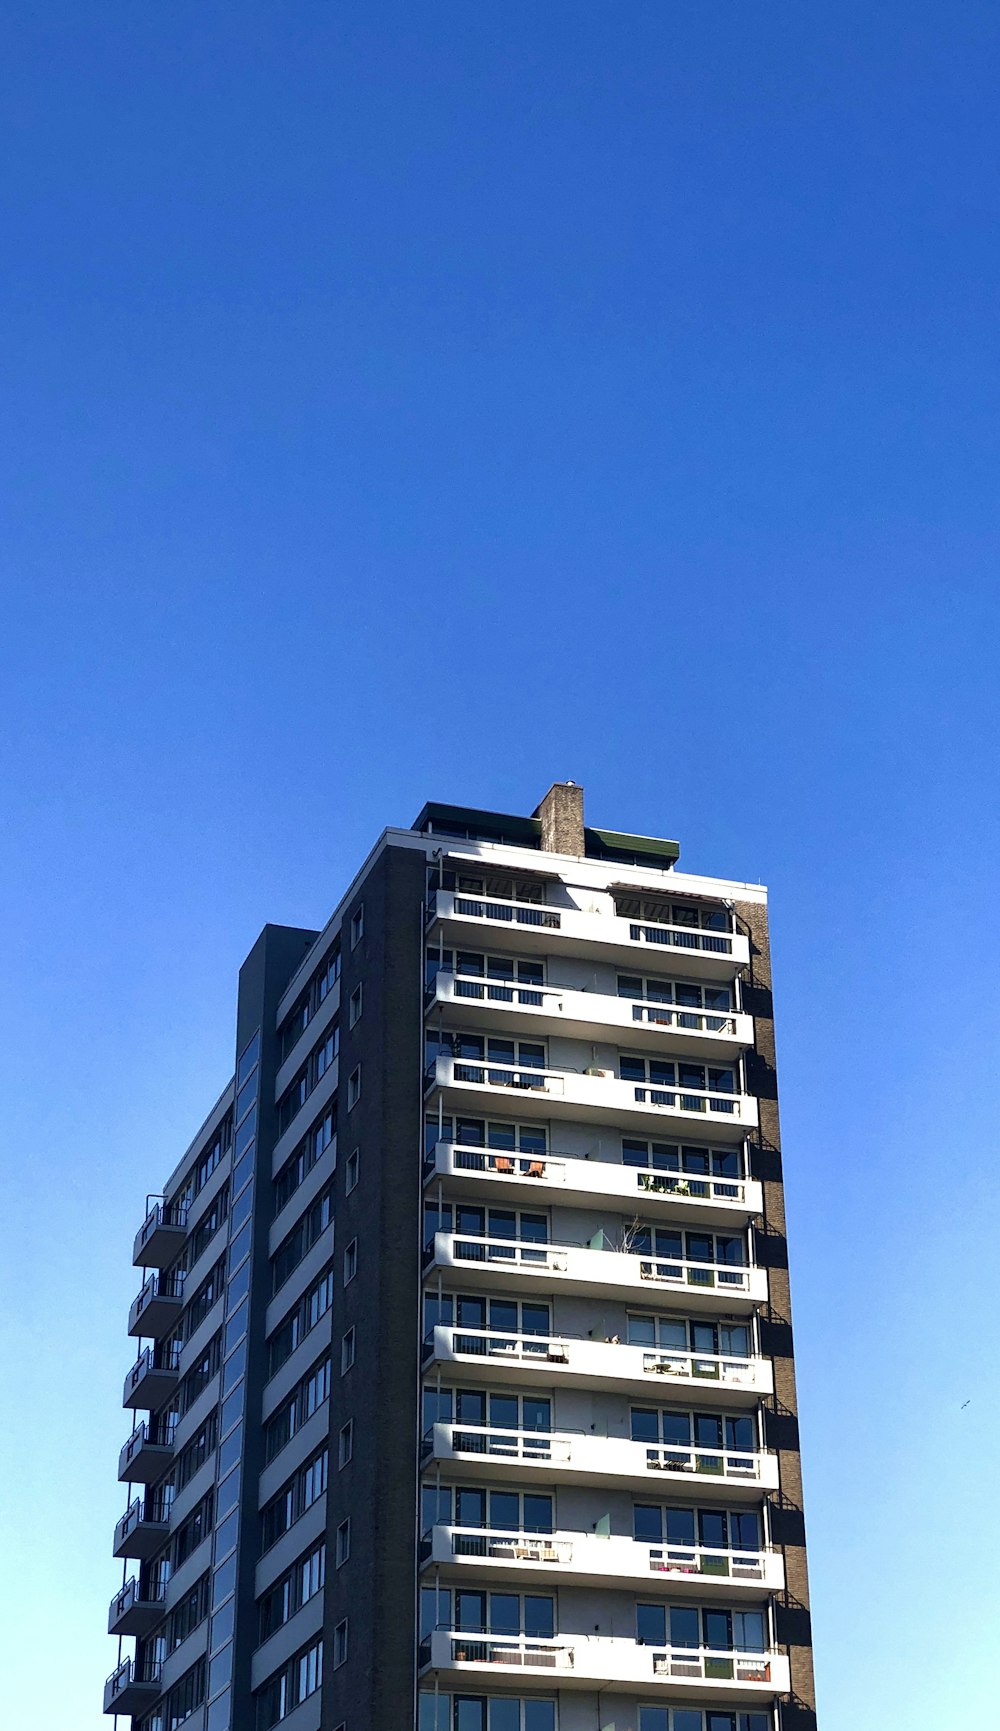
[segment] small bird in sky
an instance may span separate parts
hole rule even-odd
[[[963,1404],[960,1410],[964,1410],[970,1404],[970,1400],[966,1400]]]

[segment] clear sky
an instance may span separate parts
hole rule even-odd
[[[1000,423],[1000,12],[985,4],[636,1],[170,0],[8,0],[0,28],[0,510],[3,914],[0,1572],[4,1723],[19,1731],[95,1731],[115,1648],[102,1632],[120,1571],[109,1550],[125,1495],[116,1484],[133,1230],[232,1067],[235,972],[264,920],[319,925],[377,833],[434,798],[528,812],[555,777],[584,782],[590,822],[680,838],[683,865],[770,884],[821,1731],[993,1724],[997,1644],[996,1341],[988,1328],[996,1254],[996,710]]]

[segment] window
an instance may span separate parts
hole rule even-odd
[[[352,916],[350,923],[350,943],[353,951],[364,934],[364,904],[360,903]]]
[[[298,1040],[318,1011],[340,976],[341,966],[340,942],[338,938],[313,973],[309,982],[282,1023],[279,1032],[282,1063],[287,1059]]]
[[[647,920],[663,925],[713,932],[732,932],[734,919],[723,905],[698,904],[694,899],[681,902],[620,892],[615,894],[616,911],[619,917]],[[691,944],[685,947],[697,948],[698,944]]]
[[[268,1345],[268,1378],[272,1377],[328,1311],[333,1297],[333,1267],[327,1267],[270,1337]]]
[[[333,1220],[332,1186],[327,1186],[303,1214],[276,1251],[272,1259],[272,1295],[277,1292]]]
[[[208,1612],[209,1575],[206,1573],[174,1608],[167,1620],[166,1651],[171,1654],[204,1619]]]
[[[347,1561],[350,1554],[350,1519],[348,1518],[341,1523],[337,1530],[336,1539],[336,1565],[339,1569]]]
[[[179,1187],[166,1201],[171,1208],[182,1209],[190,1205],[221,1161],[233,1142],[233,1115],[231,1109],[209,1142],[198,1156]]]
[[[256,1731],[268,1731],[286,1717],[322,1685],[323,1643],[319,1640],[286,1664],[279,1673],[265,1684],[256,1696]]]
[[[359,1179],[360,1149],[354,1149],[348,1159],[346,1167],[345,1184],[346,1193],[350,1193],[357,1185]]]
[[[462,1240],[489,1240],[487,1259],[545,1263],[549,1223],[545,1214],[524,1210],[480,1207],[463,1203],[450,1204],[426,1203],[424,1209],[424,1245],[431,1245],[435,1231],[452,1231]],[[458,1242],[455,1247],[456,1258],[463,1260],[484,1260],[480,1245]],[[532,1244],[541,1247],[536,1251],[531,1248]]]
[[[206,1672],[205,1662],[202,1657],[177,1683],[161,1705],[163,1731],[175,1731],[201,1707],[205,1698]]]
[[[435,1064],[439,1056],[450,1056],[454,1061],[455,1081],[488,1084],[521,1088],[541,1088],[545,1086],[546,1049],[544,1043],[473,1034],[462,1031],[434,1029],[427,1033],[425,1062],[428,1068]]]
[[[686,1281],[690,1285],[746,1288],[747,1246],[742,1235],[680,1230],[641,1223],[628,1227],[626,1247],[630,1253],[655,1259],[643,1265],[642,1274],[647,1279]]]
[[[361,1017],[363,1002],[363,984],[359,982],[352,992],[349,1003],[349,1026],[354,1027]]]
[[[446,1485],[428,1484],[421,1488],[420,1521],[421,1533],[426,1535],[435,1524],[452,1524],[463,1529],[479,1529],[492,1532],[551,1534],[554,1526],[554,1507],[551,1493],[467,1486],[450,1487]],[[469,1554],[476,1555],[479,1541],[472,1538]]]
[[[302,1608],[325,1584],[326,1541],[312,1546],[267,1593],[259,1604],[259,1641],[263,1642]]]
[[[731,1415],[631,1407],[631,1439],[651,1446],[648,1452],[651,1465],[666,1470],[749,1476],[755,1472],[753,1456],[758,1447],[755,1418],[751,1414]]]
[[[358,1263],[358,1242],[355,1237],[346,1247],[344,1253],[344,1285],[348,1284],[356,1276]]]
[[[348,1622],[345,1618],[335,1626],[333,1643],[334,1661],[334,1667],[337,1668],[346,1662],[348,1654]]]
[[[327,1149],[332,1147],[336,1158],[336,1138],[337,1116],[336,1102],[333,1102],[316,1121],[282,1167],[274,1180],[274,1212],[276,1216],[286,1204]]]
[[[653,1104],[675,1106],[688,1111],[734,1112],[735,1102],[728,1097],[736,1092],[736,1072],[731,1066],[714,1066],[683,1060],[669,1060],[622,1053],[619,1057],[619,1074],[622,1079],[649,1084],[648,1097]],[[647,1088],[635,1088],[635,1098],[641,1102],[647,1099]],[[662,1091],[680,1089],[680,1094]]]
[[[760,1554],[761,1546],[760,1515],[756,1509],[732,1510],[636,1503],[633,1512],[633,1535],[638,1542],[665,1547],[666,1558],[658,1554],[651,1560],[696,1565],[698,1551],[742,1553],[741,1562],[745,1565]]]
[[[357,1103],[361,1092],[361,1079],[362,1073],[360,1063],[352,1073],[348,1082],[348,1093],[347,1097],[348,1111],[352,1110]]]
[[[678,1363],[677,1369],[686,1374],[700,1374],[718,1377],[735,1368],[742,1370],[752,1354],[752,1335],[748,1322],[719,1322],[635,1313],[628,1313],[626,1338],[629,1344],[652,1348],[658,1347],[668,1354],[690,1355],[697,1359],[722,1359],[739,1361],[737,1365],[708,1363],[689,1366]]]
[[[534,1697],[525,1699],[509,1696],[482,1696],[466,1694],[455,1696],[427,1691],[419,1695],[418,1731],[556,1731],[556,1705],[554,1700]],[[684,1726],[678,1721],[678,1731],[685,1731]],[[700,1722],[697,1731],[703,1731]]]
[[[341,1375],[345,1374],[353,1365],[355,1361],[356,1335],[353,1325],[344,1335],[342,1339],[341,1364]]]
[[[636,1607],[636,1639],[640,1644],[676,1648],[703,1648],[713,1652],[732,1651],[762,1653],[767,1650],[767,1636],[764,1611],[741,1611],[693,1606],[638,1603]]]
[[[341,1470],[351,1461],[353,1454],[353,1420],[348,1420],[340,1429],[338,1441],[338,1465]]]
[[[267,1422],[265,1429],[265,1459],[269,1464],[329,1397],[331,1376],[330,1358],[328,1353],[307,1374]]]
[[[278,1129],[279,1135],[284,1133],[319,1082],[339,1055],[339,1023],[335,1021],[310,1053],[280,1097],[277,1107]]]
[[[735,1188],[728,1190],[718,1184],[698,1183],[699,1178],[727,1179],[736,1180],[743,1176],[743,1162],[740,1150],[736,1147],[723,1149],[622,1137],[622,1161],[624,1165],[655,1173],[682,1174],[689,1182],[686,1194],[738,1198],[740,1192]],[[683,1190],[680,1185],[667,1187]]]
[[[325,1446],[288,1481],[261,1511],[261,1555],[265,1552],[296,1522],[327,1488],[328,1470],[328,1451]]]

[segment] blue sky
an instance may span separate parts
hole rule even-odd
[[[6,1713],[18,1728],[98,1731],[116,1517],[132,1232],[231,1066],[236,968],[265,920],[320,924],[376,833],[433,797],[527,812],[555,777],[585,782],[591,822],[679,837],[687,867],[769,883],[778,976],[778,1027],[822,1731],[981,1723],[995,1703],[997,1391],[990,1304],[995,1212],[996,749],[1000,16],[993,6],[644,3],[428,4],[367,0],[85,6],[12,0],[0,28],[2,758],[4,1210],[0,1272],[0,1506]]]

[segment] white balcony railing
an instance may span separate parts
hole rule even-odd
[[[637,1202],[659,1215],[666,1212],[682,1217],[746,1220],[762,1212],[762,1187],[758,1180],[741,1177],[725,1177],[639,1168],[619,1162],[560,1153],[524,1153],[456,1144],[440,1139],[425,1160],[425,1177],[460,1178],[465,1185],[518,1192],[519,1198],[543,1200],[545,1190],[553,1193],[544,1199],[571,1204],[618,1201],[633,1210]]]
[[[600,906],[588,911],[573,907],[513,901],[499,896],[471,895],[440,889],[429,896],[426,911],[428,925],[439,920],[482,941],[481,933],[491,927],[502,933],[504,948],[560,951],[572,948],[573,953],[636,963],[644,948],[683,956],[685,972],[727,979],[749,963],[749,939],[740,931],[722,932],[624,917]]]
[[[697,1545],[653,1544],[624,1537],[562,1531],[549,1534],[504,1531],[439,1524],[425,1534],[421,1544],[421,1564],[462,1570],[467,1564],[505,1579],[522,1571],[551,1580],[569,1576],[586,1585],[614,1582],[643,1588],[704,1591],[707,1582],[723,1581],[727,1592],[750,1588],[757,1597],[761,1590],[779,1591],[785,1582],[781,1555],[769,1549],[753,1551],[719,1550]]]
[[[730,1450],[678,1444],[650,1444],[630,1439],[559,1430],[549,1432],[502,1429],[441,1420],[427,1431],[421,1448],[424,1459],[475,1463],[478,1472],[503,1479],[516,1470],[534,1478],[548,1478],[554,1473],[585,1482],[589,1479],[644,1489],[667,1481],[690,1482],[694,1479],[728,1493],[777,1489],[777,1457],[763,1450]]]
[[[470,1633],[444,1628],[435,1630],[421,1645],[421,1666],[445,1673],[492,1673],[510,1669],[538,1675],[559,1673],[559,1688],[611,1683],[631,1692],[666,1686],[670,1691],[696,1699],[731,1699],[743,1692],[768,1697],[787,1692],[789,1685],[788,1657],[775,1652],[756,1653],[700,1648],[657,1648],[624,1638],[572,1633],[548,1639]]]
[[[705,1051],[737,1055],[740,1049],[753,1045],[753,1017],[736,1011],[711,1011],[605,993],[551,985],[465,976],[441,967],[426,992],[427,1007],[457,1010],[476,1024],[538,1032],[542,1027],[583,1039],[638,1041],[644,1046],[658,1050],[673,1046],[680,1051]]]
[[[524,1277],[543,1280],[553,1288],[586,1294],[602,1286],[623,1296],[648,1303],[651,1292],[683,1291],[686,1302],[718,1309],[719,1302],[764,1303],[767,1297],[767,1275],[764,1269],[738,1265],[705,1263],[580,1245],[482,1237],[438,1230],[425,1252],[425,1267],[460,1270],[463,1279],[505,1287],[519,1285]]]
[[[746,1393],[758,1399],[773,1392],[773,1372],[770,1359],[704,1354],[563,1335],[513,1334],[440,1323],[431,1330],[424,1347],[425,1362],[456,1363],[469,1372],[491,1380],[500,1372],[517,1374],[518,1380],[551,1383],[554,1378],[569,1386],[602,1385],[613,1389],[636,1390],[666,1378],[672,1385],[689,1385],[705,1394],[714,1387],[728,1394]]]
[[[425,1067],[425,1087],[464,1093],[469,1097],[489,1094],[531,1096],[536,1113],[543,1103],[548,1114],[594,1121],[613,1119],[619,1114],[648,1121],[675,1120],[680,1124],[726,1126],[738,1135],[758,1125],[757,1098],[745,1094],[641,1084],[596,1067],[586,1071],[511,1065],[483,1059],[457,1057],[441,1051]]]

